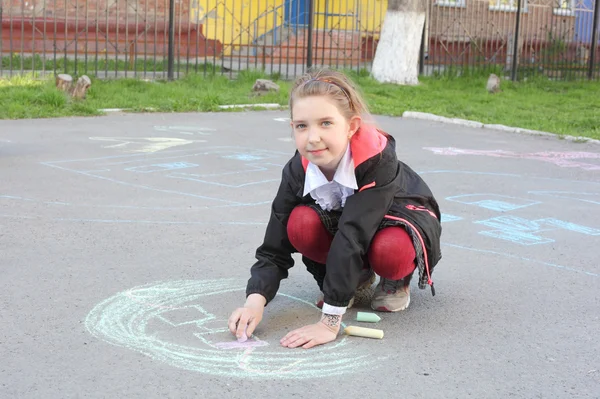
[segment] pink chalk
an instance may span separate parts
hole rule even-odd
[[[216,343],[215,346],[219,349],[244,349],[260,347],[269,345],[267,341],[259,341],[251,340],[246,342],[226,342]]]
[[[248,338],[246,334],[246,332],[244,332],[242,336],[237,339],[237,341],[241,343],[246,342]]]

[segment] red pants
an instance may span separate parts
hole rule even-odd
[[[400,227],[387,227],[378,231],[375,235],[368,250],[367,257],[369,265],[377,275],[387,279],[399,280],[411,274],[415,268],[415,251],[412,240],[406,231]],[[314,262],[325,264],[326,260],[333,238],[322,223],[316,211],[306,206],[298,206],[291,213],[287,227],[288,238],[297,251]]]

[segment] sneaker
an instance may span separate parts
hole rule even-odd
[[[405,291],[405,284],[404,280],[392,280],[381,278],[379,283],[376,288],[371,303],[371,308],[374,310],[388,312],[396,312],[408,308],[410,301],[410,292]]]
[[[360,296],[365,291],[371,288],[372,284],[376,281],[376,276],[372,269],[364,269],[361,276],[357,289],[356,296]],[[322,309],[324,302],[324,293],[321,291],[317,300],[315,304],[319,309]],[[349,309],[353,306],[355,297],[352,297],[349,302],[347,309]]]

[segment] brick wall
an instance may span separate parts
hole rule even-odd
[[[490,40],[505,39],[513,35],[516,19],[516,12],[512,11],[490,10],[489,0],[470,0],[467,7],[432,6],[430,24],[430,35],[437,37],[441,40],[457,41]],[[526,11],[521,13],[521,24],[520,35],[531,40],[546,40],[549,32],[555,37],[560,36],[565,40],[571,40],[574,35],[574,28],[575,16],[568,16],[554,15],[553,7],[554,1],[544,0],[530,0]]]
[[[168,11],[168,0],[7,0],[8,4],[3,11],[5,19],[11,15],[15,18],[21,17],[32,18],[46,18],[69,19],[81,18],[85,19],[86,15],[90,18],[101,17],[115,19],[118,15],[119,20],[134,17],[138,13],[138,17],[148,15],[149,17],[164,16]],[[176,0],[176,13],[187,13],[189,9],[189,1]]]

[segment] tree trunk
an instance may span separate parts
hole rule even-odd
[[[60,90],[64,92],[69,93],[71,89],[73,81],[72,77],[70,75],[66,74],[60,74],[56,76],[56,87]]]
[[[388,7],[373,63],[372,72],[373,77],[380,82],[408,85],[418,85],[418,72],[419,54],[426,14],[426,0],[388,0]]]
[[[82,75],[78,80],[74,88],[73,89],[71,94],[73,98],[81,99],[85,99],[86,97],[87,91],[91,85],[91,81],[89,77],[85,75]]]

